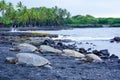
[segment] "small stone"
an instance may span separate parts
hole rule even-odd
[[[64,45],[60,42],[58,42],[57,44],[58,46],[62,46]]]
[[[89,51],[92,49],[90,48],[86,49]]]
[[[110,58],[114,58],[115,60],[115,58],[118,59],[119,57],[114,54],[113,53],[110,57]]]

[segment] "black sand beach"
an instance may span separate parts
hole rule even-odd
[[[51,53],[34,53],[40,55],[46,58],[51,62],[51,67],[52,65],[53,69],[51,69],[44,67],[38,67],[23,65],[15,64],[11,64],[5,61],[5,58],[8,56],[14,56],[19,52],[15,52],[9,51],[9,47],[10,49],[12,47],[12,43],[16,40],[13,40],[5,39],[4,36],[1,36],[0,39],[0,80],[119,80],[120,78],[119,73],[120,75],[120,65],[119,60],[109,60],[109,59],[104,62],[100,63],[96,62],[84,62],[74,59],[76,58],[64,56],[58,55]]]

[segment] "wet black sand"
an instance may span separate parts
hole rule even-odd
[[[50,53],[42,53],[44,54],[38,53],[34,53],[40,55],[46,58],[51,62],[51,67],[52,65],[53,69],[51,69],[44,67],[36,67],[24,65],[11,64],[7,62],[5,62],[5,58],[8,56],[15,56],[16,53],[19,53],[17,52],[13,52],[9,51],[9,48],[13,46],[12,45],[11,42],[6,42],[5,40],[1,42],[0,43],[0,80],[120,80],[120,75],[119,77],[120,71],[120,63],[119,63],[116,61],[107,61],[103,63],[96,63],[92,62],[92,63],[87,62],[87,63],[76,60],[75,59],[75,58],[63,56]]]

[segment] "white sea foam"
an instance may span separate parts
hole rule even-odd
[[[15,28],[11,28],[11,31],[9,32],[16,32],[19,31]]]
[[[109,40],[113,38],[114,37],[79,37],[67,36],[59,35],[58,38],[52,38],[55,40],[70,40],[77,41],[90,40]]]

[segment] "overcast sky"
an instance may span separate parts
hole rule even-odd
[[[92,15],[96,17],[120,17],[120,0],[6,0],[7,2],[11,2],[15,5],[20,1],[29,8],[34,7],[38,7],[42,6],[51,7],[58,6],[58,7],[67,9],[72,15],[77,15],[79,14],[84,15],[88,14]]]

